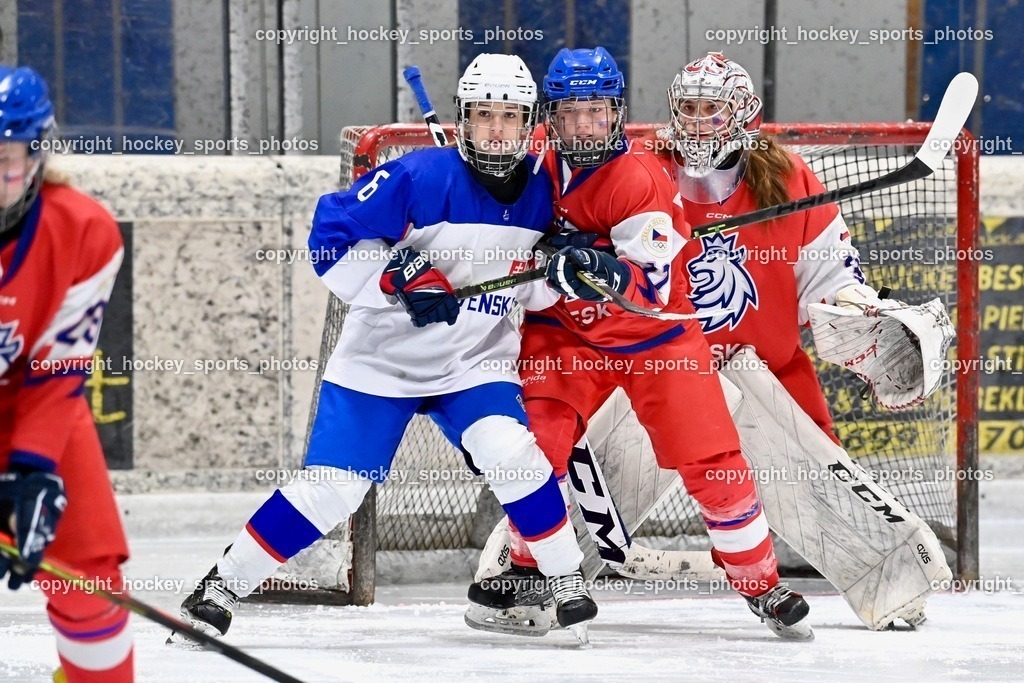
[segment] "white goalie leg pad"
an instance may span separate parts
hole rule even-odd
[[[628,398],[622,389],[617,389],[589,421],[586,437],[598,462],[611,497],[628,533],[632,534],[664,499],[683,483],[677,471],[662,469],[658,466],[650,439],[633,411]]]
[[[475,582],[498,575],[510,568],[511,564],[511,539],[507,516],[500,519],[489,536],[482,551],[474,578]]]
[[[866,626],[877,631],[920,608],[926,598],[952,576],[933,531],[874,480],[814,424],[748,346],[735,355],[722,369],[723,383],[731,382],[725,393],[740,435],[742,451],[751,464],[763,508],[772,529],[837,588]]]

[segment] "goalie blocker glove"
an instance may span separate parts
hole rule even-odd
[[[10,571],[9,588],[16,591],[22,584],[31,581],[37,570],[47,546],[54,540],[56,527],[67,504],[62,479],[55,474],[38,470],[17,469],[0,474],[0,528],[7,529],[9,523],[22,562],[12,568],[10,559],[0,556],[0,579]]]
[[[383,272],[380,281],[380,288],[385,294],[396,297],[411,315],[414,326],[420,328],[432,323],[444,322],[453,326],[460,311],[458,299],[454,295],[452,286],[444,275],[431,265],[430,261],[417,251],[408,248],[398,249]]]
[[[594,302],[603,302],[609,299],[606,295],[590,286],[579,277],[579,272],[589,272],[606,283],[621,294],[625,294],[631,281],[632,275],[629,266],[608,253],[592,248],[577,248],[569,246],[562,249],[551,258],[546,270],[546,277],[550,285],[557,291],[571,299],[581,299]]]

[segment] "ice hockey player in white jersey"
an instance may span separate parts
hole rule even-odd
[[[418,413],[430,416],[478,474],[483,473],[509,516],[526,537],[557,603],[557,620],[564,626],[580,626],[595,617],[598,609],[585,588],[579,568],[582,557],[552,469],[530,433],[514,363],[520,353],[518,332],[506,316],[515,296],[526,308],[548,307],[556,298],[542,283],[459,302],[452,288],[503,276],[523,267],[552,223],[551,178],[542,170],[535,172],[526,151],[536,115],[537,87],[523,61],[515,56],[485,54],[475,58],[457,85],[456,147],[415,151],[370,171],[346,192],[324,195],[316,207],[309,247],[317,253],[316,272],[332,291],[351,306],[340,340],[326,368],[303,471],[258,508],[227,552],[182,603],[182,617],[212,635],[226,634],[238,599],[257,589],[281,564],[349,518],[374,482],[384,481],[409,420]]]

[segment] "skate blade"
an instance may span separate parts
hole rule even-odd
[[[765,620],[768,627],[779,637],[785,640],[800,641],[814,641],[814,633],[806,619],[804,619],[791,626],[789,626],[770,620]]]
[[[592,646],[589,639],[589,623],[581,623],[567,627],[573,634],[579,642],[580,649],[590,649]]]
[[[547,611],[534,607],[515,607],[505,610],[498,610],[474,604],[470,604],[464,616],[465,622],[469,627],[482,631],[512,635],[532,637],[540,637],[546,635],[551,629],[553,620]]]
[[[203,650],[203,645],[195,641],[183,634],[176,631],[172,631],[166,640],[165,644],[179,649],[188,650]]]

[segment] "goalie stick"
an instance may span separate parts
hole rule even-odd
[[[39,565],[40,569],[66,581],[87,593],[94,595],[183,635],[202,645],[207,649],[213,650],[273,680],[283,683],[302,683],[301,680],[287,674],[255,657],[204,633],[160,610],[130,596],[105,590],[99,587],[98,582],[89,580],[79,572],[56,561],[44,559]],[[12,563],[21,564],[21,559],[18,550],[8,543],[9,538],[0,534],[0,553],[10,559]]]
[[[903,167],[877,178],[816,195],[731,217],[722,221],[695,227],[692,232],[694,237],[727,231],[811,209],[823,205],[854,198],[880,190],[922,179],[932,174],[943,160],[966,123],[977,97],[978,82],[972,74],[964,71],[953,78],[945,92],[934,121],[925,140],[913,159]],[[514,275],[483,282],[459,289],[457,295],[471,296],[507,288],[544,278],[544,269],[532,269]]]

